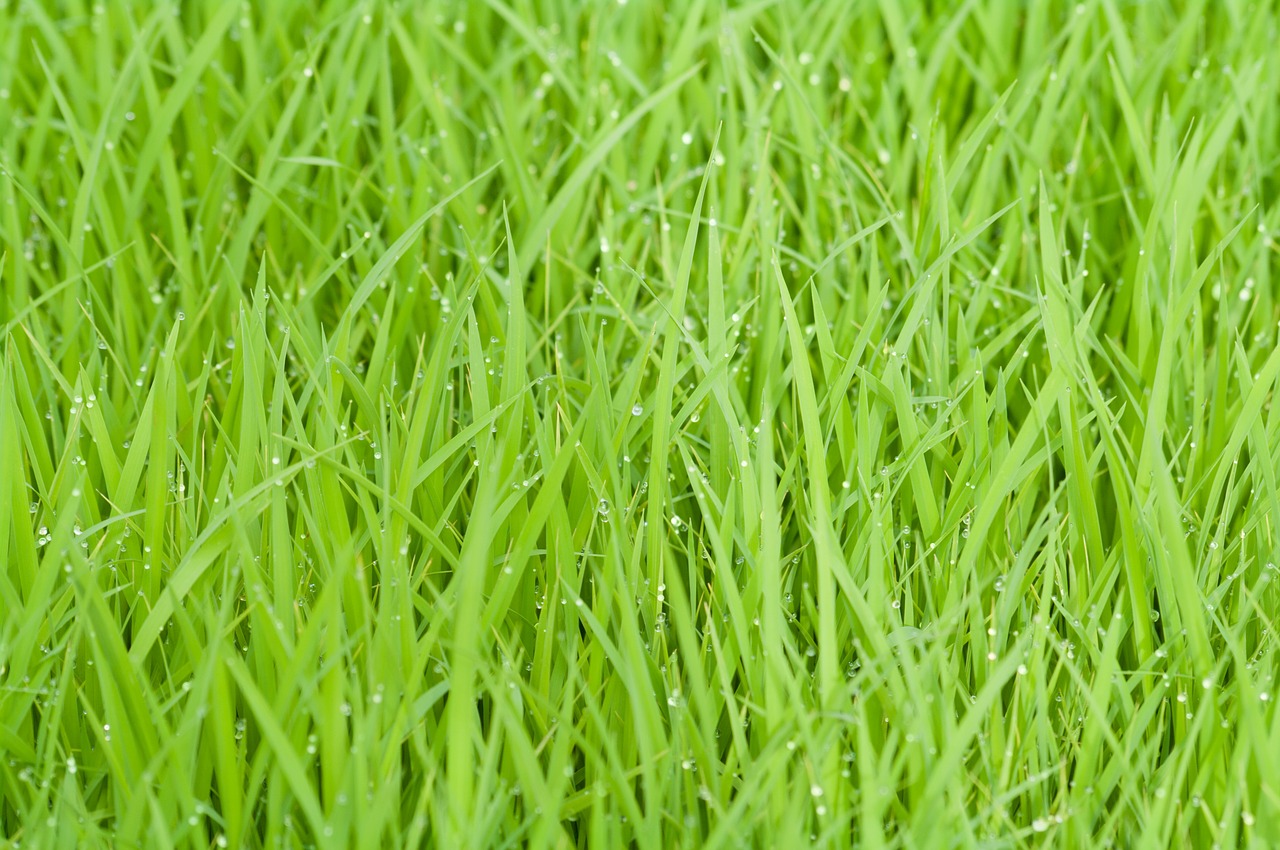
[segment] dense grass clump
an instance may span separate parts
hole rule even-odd
[[[1276,695],[1280,498],[1276,254],[1280,215],[1280,9],[1270,2],[1184,2],[491,0],[167,3],[0,0],[0,834],[12,847],[1146,847],[1280,844],[1280,731]]]

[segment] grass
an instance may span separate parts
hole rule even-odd
[[[1265,3],[720,0],[167,3],[0,1],[0,606],[0,835],[11,847],[1196,847],[1280,844],[1280,721],[1275,713],[1280,499],[1276,258],[1280,178],[1280,9]]]

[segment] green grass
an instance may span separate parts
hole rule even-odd
[[[151,3],[0,0],[0,839],[25,848],[122,847],[1227,847],[1280,845],[1280,731],[1276,695],[1280,498],[1276,249],[1280,220],[1280,8],[1269,2],[726,0]]]

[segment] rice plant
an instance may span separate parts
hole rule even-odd
[[[1280,232],[1280,10],[1274,2],[929,0],[293,0],[164,2],[0,0],[0,840],[9,848],[210,848],[1268,847],[1280,844],[1280,720],[1276,712],[1280,434],[1276,232]]]

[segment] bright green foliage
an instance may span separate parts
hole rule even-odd
[[[23,847],[1146,847],[1280,844],[1280,728],[1276,710],[1280,429],[1274,232],[1280,231],[1280,9],[1270,2],[824,0],[550,0],[167,2],[0,0],[0,838]]]

